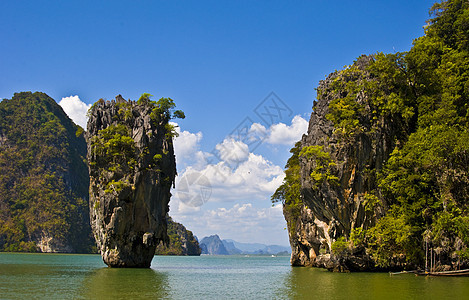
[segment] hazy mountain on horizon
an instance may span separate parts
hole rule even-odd
[[[241,254],[276,254],[280,252],[285,252],[291,253],[291,248],[286,246],[276,245],[269,245],[258,243],[246,243],[238,242],[234,240],[230,239],[226,239],[221,242],[232,244],[237,249],[241,251]]]
[[[200,241],[199,245],[201,249],[201,254],[218,255],[228,255],[230,254],[225,247],[219,236],[215,234],[207,237],[205,237]]]
[[[283,252],[291,253],[291,248],[289,247],[278,245],[269,245],[258,243],[243,243],[230,239],[225,239],[221,240],[218,235],[213,235],[208,237],[204,237],[200,242],[200,246],[202,250],[202,254],[217,255],[228,255],[251,254],[256,254],[263,255],[261,254],[274,255]]]

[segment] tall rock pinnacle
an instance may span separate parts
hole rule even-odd
[[[109,267],[149,267],[157,246],[161,240],[167,241],[167,233],[166,216],[169,210],[170,190],[176,176],[176,166],[172,140],[175,128],[167,122],[172,118],[169,112],[175,105],[170,98],[162,98],[159,102],[150,101],[147,93],[138,101],[126,101],[120,95],[111,101],[98,100],[90,110],[87,131],[88,158],[90,174],[90,218],[95,239],[104,261]]]

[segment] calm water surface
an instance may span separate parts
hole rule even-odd
[[[367,273],[339,274],[311,268],[291,268],[288,257],[263,257],[221,256],[181,257],[155,256],[151,269],[110,269],[104,265],[99,255],[27,254],[0,253],[0,299],[192,299],[469,299],[469,278],[434,278],[418,277],[409,274],[389,277],[386,273]]]

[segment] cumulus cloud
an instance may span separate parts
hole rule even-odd
[[[233,138],[227,138],[221,143],[216,145],[215,149],[219,152],[219,158],[224,161],[231,164],[238,164],[244,161],[248,158],[249,152],[249,146],[241,141],[234,140]]]
[[[267,243],[288,244],[288,235],[284,229],[286,227],[282,212],[282,204],[270,207],[270,197],[282,182],[284,178],[283,168],[271,162],[267,157],[253,152],[256,148],[258,141],[273,145],[290,146],[300,139],[307,130],[308,122],[300,116],[295,116],[292,120],[290,125],[279,123],[266,128],[262,124],[254,123],[247,127],[246,135],[236,137],[229,135],[209,152],[202,151],[200,146],[203,136],[201,132],[193,133],[186,131],[177,131],[181,134],[175,141],[175,149],[178,160],[179,175],[176,180],[176,187],[172,194],[170,215],[181,222],[201,238],[213,234],[218,234],[223,238],[231,238],[241,241],[258,241]],[[179,168],[180,163],[179,158],[185,162],[184,168]]]
[[[248,140],[250,141],[254,141],[259,140],[264,141],[269,138],[270,131],[265,128],[266,127],[258,123],[253,123],[250,127],[248,131]]]
[[[272,207],[257,207],[252,203],[249,202],[245,203],[237,203],[229,207],[218,207],[199,212],[195,215],[189,215],[177,214],[173,215],[174,219],[183,223],[187,228],[195,233],[200,238],[214,234],[219,234],[222,239],[233,239],[242,242],[256,242],[268,244],[273,244],[288,245],[288,235],[285,229],[286,223],[283,217],[282,206],[279,204]]]
[[[260,140],[267,143],[274,145],[283,145],[292,146],[301,139],[302,135],[306,133],[308,128],[308,121],[301,117],[302,116],[296,115],[292,120],[290,125],[283,123],[277,123],[272,125],[268,128],[258,123],[253,123],[250,127],[248,131],[248,141],[253,141]]]
[[[206,163],[203,167],[199,168],[192,166],[187,167],[178,177],[176,184],[176,189],[175,198],[187,204],[188,188],[194,193],[193,197],[209,198],[201,202],[198,200],[192,203],[202,204],[208,201],[215,202],[230,202],[242,200],[248,200],[259,199],[267,202],[270,196],[281,183],[284,177],[284,173],[282,168],[274,164],[262,156],[248,152],[243,158],[244,161],[232,161],[232,156],[227,153],[218,157],[226,157],[226,160],[221,160],[215,163]],[[192,178],[194,173],[204,177],[204,183],[196,182],[190,187],[185,186],[187,181],[194,182]],[[240,141],[238,146],[234,146],[233,151],[241,151],[236,147],[244,148],[247,146]],[[206,188],[210,188],[210,195],[209,197]],[[228,148],[219,148],[224,152]],[[204,197],[199,195],[204,192]]]
[[[267,142],[271,144],[293,145],[296,142],[301,139],[302,135],[306,133],[308,128],[308,121],[298,115],[293,118],[290,126],[285,125],[287,124],[281,123],[275,124],[270,127],[270,133],[268,139],[267,137]]]
[[[62,98],[59,104],[68,116],[77,124],[85,129],[86,129],[87,118],[86,114],[88,110],[91,106],[91,104],[87,104],[80,100],[79,96],[75,95],[76,96],[71,96]]]
[[[225,138],[221,143],[217,144],[211,152],[204,152],[200,150],[200,144],[203,136],[201,132],[193,133],[186,131],[182,131],[177,126],[177,131],[179,135],[174,142],[175,151],[178,162],[178,169],[181,171],[187,168],[204,169],[210,173],[217,173],[222,177],[233,176],[236,169],[251,158],[251,164],[253,157],[249,158],[253,150],[262,142],[274,145],[284,145],[291,146],[300,139],[303,134],[307,132],[308,121],[298,115],[291,120],[291,125],[287,125],[283,123],[274,124],[268,129],[258,123],[253,123],[249,126],[245,136],[235,137],[232,135]],[[236,177],[230,179],[238,181]]]
[[[197,162],[203,160],[203,155],[200,150],[200,142],[203,136],[200,131],[196,133],[192,133],[188,131],[181,130],[177,123],[170,123],[176,127],[176,132],[178,133],[178,137],[175,138],[173,142],[177,163],[178,169],[182,170],[188,166],[188,165],[197,164]]]
[[[181,156],[185,162],[191,160],[191,163],[187,163],[180,171],[176,182],[175,201],[180,201],[186,206],[204,205],[207,201],[219,203],[224,202],[255,201],[267,201],[284,179],[283,168],[273,163],[263,156],[252,152],[247,144],[230,136],[224,139],[221,143],[217,144],[211,152],[204,152],[200,150],[200,144],[202,137],[202,133],[191,133],[184,130],[175,141],[176,157]],[[262,137],[264,141],[275,145],[291,145],[298,141],[307,130],[308,122],[300,116],[294,116],[290,126],[282,123],[274,124],[268,129],[257,123],[253,123],[248,130],[248,136],[253,138]],[[192,174],[202,174],[205,181],[209,183],[210,195],[208,196],[207,187],[198,185],[187,187],[187,176],[197,176]],[[202,189],[205,194],[201,197]],[[181,208],[187,209],[182,205]]]

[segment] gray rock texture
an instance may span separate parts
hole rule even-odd
[[[323,146],[324,151],[329,153],[334,162],[333,173],[339,180],[335,183],[324,182],[320,186],[316,186],[310,175],[315,166],[313,162],[305,157],[300,157],[301,195],[304,204],[300,212],[300,216],[293,224],[295,230],[289,230],[292,250],[291,264],[297,266],[311,266],[324,267],[330,269],[338,268],[338,258],[334,258],[331,254],[331,244],[342,236],[348,237],[354,228],[367,228],[373,226],[379,217],[384,214],[385,203],[370,211],[365,209],[366,194],[376,189],[375,173],[367,170],[380,170],[384,162],[395,147],[397,139],[393,130],[392,120],[380,120],[378,127],[373,130],[365,129],[350,140],[339,137],[334,131],[333,123],[326,118],[331,101],[339,97],[345,97],[344,91],[333,90],[333,82],[339,76],[343,76],[335,71],[318,85],[318,100],[314,103],[307,134],[302,137],[301,147],[314,146]],[[359,77],[350,80],[371,80],[365,70],[372,57],[368,56],[363,56],[355,62],[354,66],[365,72]],[[350,262],[351,269],[365,269],[369,268],[369,263],[365,257],[364,261]],[[367,109],[367,100],[365,95],[360,93],[356,101]],[[366,118],[371,115],[364,112],[362,116],[361,125],[371,123]],[[287,220],[292,219],[287,210],[283,210]],[[342,260],[340,264],[345,265]]]
[[[99,100],[90,110],[87,131],[88,157],[90,176],[90,216],[93,233],[104,261],[109,267],[149,267],[159,241],[168,241],[166,215],[169,210],[170,190],[176,174],[176,166],[171,134],[166,124],[168,120],[158,121],[152,113],[154,107],[149,103],[140,105],[133,101],[126,101],[119,94],[114,101]]]

